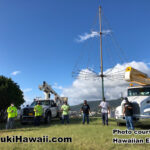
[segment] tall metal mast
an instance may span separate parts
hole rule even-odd
[[[103,55],[102,50],[102,23],[101,10],[101,6],[99,6],[99,18],[100,32],[100,51],[101,65],[101,76],[100,74],[102,85],[101,84],[102,88],[102,99],[104,102],[104,81],[103,68],[103,57],[102,53]]]

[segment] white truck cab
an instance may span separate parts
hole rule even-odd
[[[142,124],[146,125],[150,124],[150,79],[147,75],[147,74],[141,72],[131,67],[127,67],[125,73],[125,80],[131,82],[133,82],[140,85],[138,86],[133,86],[133,85],[127,89],[127,95],[129,102],[131,102],[133,106],[133,121],[138,124]],[[125,103],[124,99],[121,103],[121,105],[116,108],[115,113],[115,117],[118,125],[122,123],[125,123],[125,119],[123,115],[124,103]]]
[[[128,98],[129,102],[131,102],[133,106],[133,118],[134,122],[141,124],[150,124],[150,86],[139,86],[135,87],[129,87],[127,90]],[[125,123],[125,118],[123,116],[123,110],[125,101],[124,100],[120,103],[122,104],[116,108],[115,115],[116,120],[118,125],[121,123]]]

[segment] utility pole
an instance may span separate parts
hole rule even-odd
[[[103,68],[103,59],[102,46],[102,23],[101,10],[101,6],[99,6],[99,18],[100,32],[100,56],[101,60],[100,58],[101,62],[100,61],[101,65],[101,69],[100,67],[101,71],[101,76],[100,74],[102,85],[101,84],[102,87],[102,99],[104,102],[104,81]]]

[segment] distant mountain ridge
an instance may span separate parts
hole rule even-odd
[[[94,101],[88,101],[88,103],[90,107],[91,111],[98,111],[99,109],[98,105],[100,104],[101,100],[98,100]],[[107,101],[109,104],[111,108],[115,108],[121,104],[121,99],[117,99],[115,100],[111,100]],[[71,111],[80,111],[81,107],[82,107],[83,103],[77,105],[71,106]]]

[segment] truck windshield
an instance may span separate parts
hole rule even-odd
[[[40,101],[40,105],[50,105],[50,101],[49,101],[43,100],[45,101]],[[39,101],[35,101],[30,105],[33,106],[37,105],[37,102]]]
[[[150,87],[146,88],[136,88],[128,89],[128,96],[150,96]]]
[[[30,106],[35,106],[36,104],[35,100],[34,102],[32,102]]]

